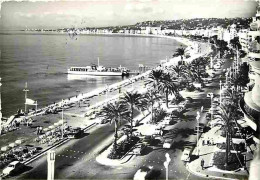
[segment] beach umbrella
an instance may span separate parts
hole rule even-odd
[[[20,145],[22,142],[22,140],[17,140],[14,142],[18,145]]]
[[[1,151],[5,152],[6,151],[10,148],[7,146],[3,146],[5,147],[1,147]]]
[[[16,144],[14,143],[10,143],[9,146],[10,147],[12,148],[16,146]]]
[[[47,136],[51,134],[51,132],[49,131],[47,132],[46,133]]]

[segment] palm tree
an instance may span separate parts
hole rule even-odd
[[[166,101],[166,105],[168,109],[168,98],[169,94],[174,94],[172,93],[177,94],[178,92],[178,88],[174,83],[170,75],[171,74],[164,74],[163,79],[162,77],[161,82],[158,87],[158,90],[163,92],[164,94],[165,92]]]
[[[228,163],[228,158],[230,151],[230,146],[232,130],[232,126],[231,122],[235,120],[234,117],[236,117],[236,109],[237,109],[233,104],[225,102],[224,104],[223,102],[221,106],[219,106],[219,112],[217,114],[223,121],[225,125],[226,139],[226,159],[225,166],[227,166],[229,162]]]
[[[184,66],[182,65],[177,65],[175,66],[170,66],[170,70],[174,72],[175,75],[176,73],[178,78],[179,78],[184,69]]]
[[[181,47],[179,48],[177,48],[175,52],[175,55],[180,56],[181,56],[181,60],[183,60],[183,56],[185,53],[185,49]]]
[[[182,74],[182,76],[186,81],[189,87],[190,80],[191,82],[194,78],[194,74],[192,70],[191,69],[191,64],[190,63],[188,64],[183,65],[183,70],[181,76]]]
[[[149,90],[144,96],[143,105],[146,105],[148,110],[151,106],[151,120],[153,123],[153,109],[155,101],[159,99],[160,97],[159,95],[158,97],[157,91],[153,90]]]
[[[141,103],[142,99],[143,99],[141,94],[136,91],[134,92],[125,92],[123,97],[121,99],[122,103],[128,104],[129,105],[130,117],[130,123],[131,125],[130,134],[132,137],[133,123],[133,116],[134,108],[139,109],[142,107],[142,101]]]
[[[149,75],[148,77],[148,81],[147,79],[148,83],[146,84],[148,84],[152,83],[155,88],[157,85],[158,85],[164,74],[163,70],[159,69],[154,69],[156,70],[152,70]]]
[[[113,103],[109,103],[100,110],[99,116],[100,116],[110,121],[110,123],[114,122],[115,125],[114,146],[115,151],[117,148],[118,128],[119,121],[120,123],[122,119],[122,118],[126,118],[127,114],[128,116],[128,112],[127,108],[124,103],[118,102]]]

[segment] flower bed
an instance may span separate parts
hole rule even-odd
[[[117,145],[116,150],[114,147],[112,148],[110,153],[108,154],[108,158],[111,159],[120,159],[139,141],[139,138],[134,136],[129,139],[131,140],[127,140],[127,139],[122,141]]]
[[[242,154],[238,154],[232,153],[229,154],[228,162],[229,162],[228,166],[225,166],[225,160],[226,160],[225,156],[225,152],[215,152],[213,158],[213,165],[215,166],[219,169],[224,170],[233,171],[238,169],[241,168],[241,164],[240,163],[241,162],[243,166],[244,164],[244,158]],[[239,157],[240,161],[239,163],[239,161],[238,159]],[[237,155],[238,157],[238,158],[237,159]]]

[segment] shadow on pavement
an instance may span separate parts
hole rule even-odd
[[[188,128],[182,129],[184,128],[180,129],[176,128],[177,129],[169,130],[169,132],[163,137],[168,138],[175,138],[179,135],[183,137],[184,138],[186,138],[190,136],[190,135],[194,135],[194,129],[186,129]]]
[[[154,148],[148,147],[146,147],[142,152],[141,156],[147,155],[154,150],[152,149]]]
[[[175,142],[173,146],[175,148],[173,149],[178,149],[182,150],[186,147],[190,147],[195,146],[195,142],[185,141],[180,140],[182,141]]]
[[[195,160],[199,158],[199,156],[195,155],[190,155],[190,162]]]
[[[23,165],[21,169],[19,169],[19,171],[14,172],[9,176],[11,177],[16,176],[31,170],[32,169],[34,168],[30,166]]]

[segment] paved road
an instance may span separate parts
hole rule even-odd
[[[73,169],[74,172],[78,169],[75,167],[83,163],[83,168],[85,163],[92,164],[93,158],[104,148],[112,141],[114,132],[114,124],[108,124],[106,125],[100,125],[101,127],[91,129],[88,134],[84,137],[80,139],[71,140],[71,141],[63,145],[56,149],[56,155],[55,168],[56,170],[55,179],[63,179],[71,175],[67,169]],[[47,178],[47,159],[45,155],[29,165],[32,169],[24,173],[16,178],[23,179],[43,179]]]

